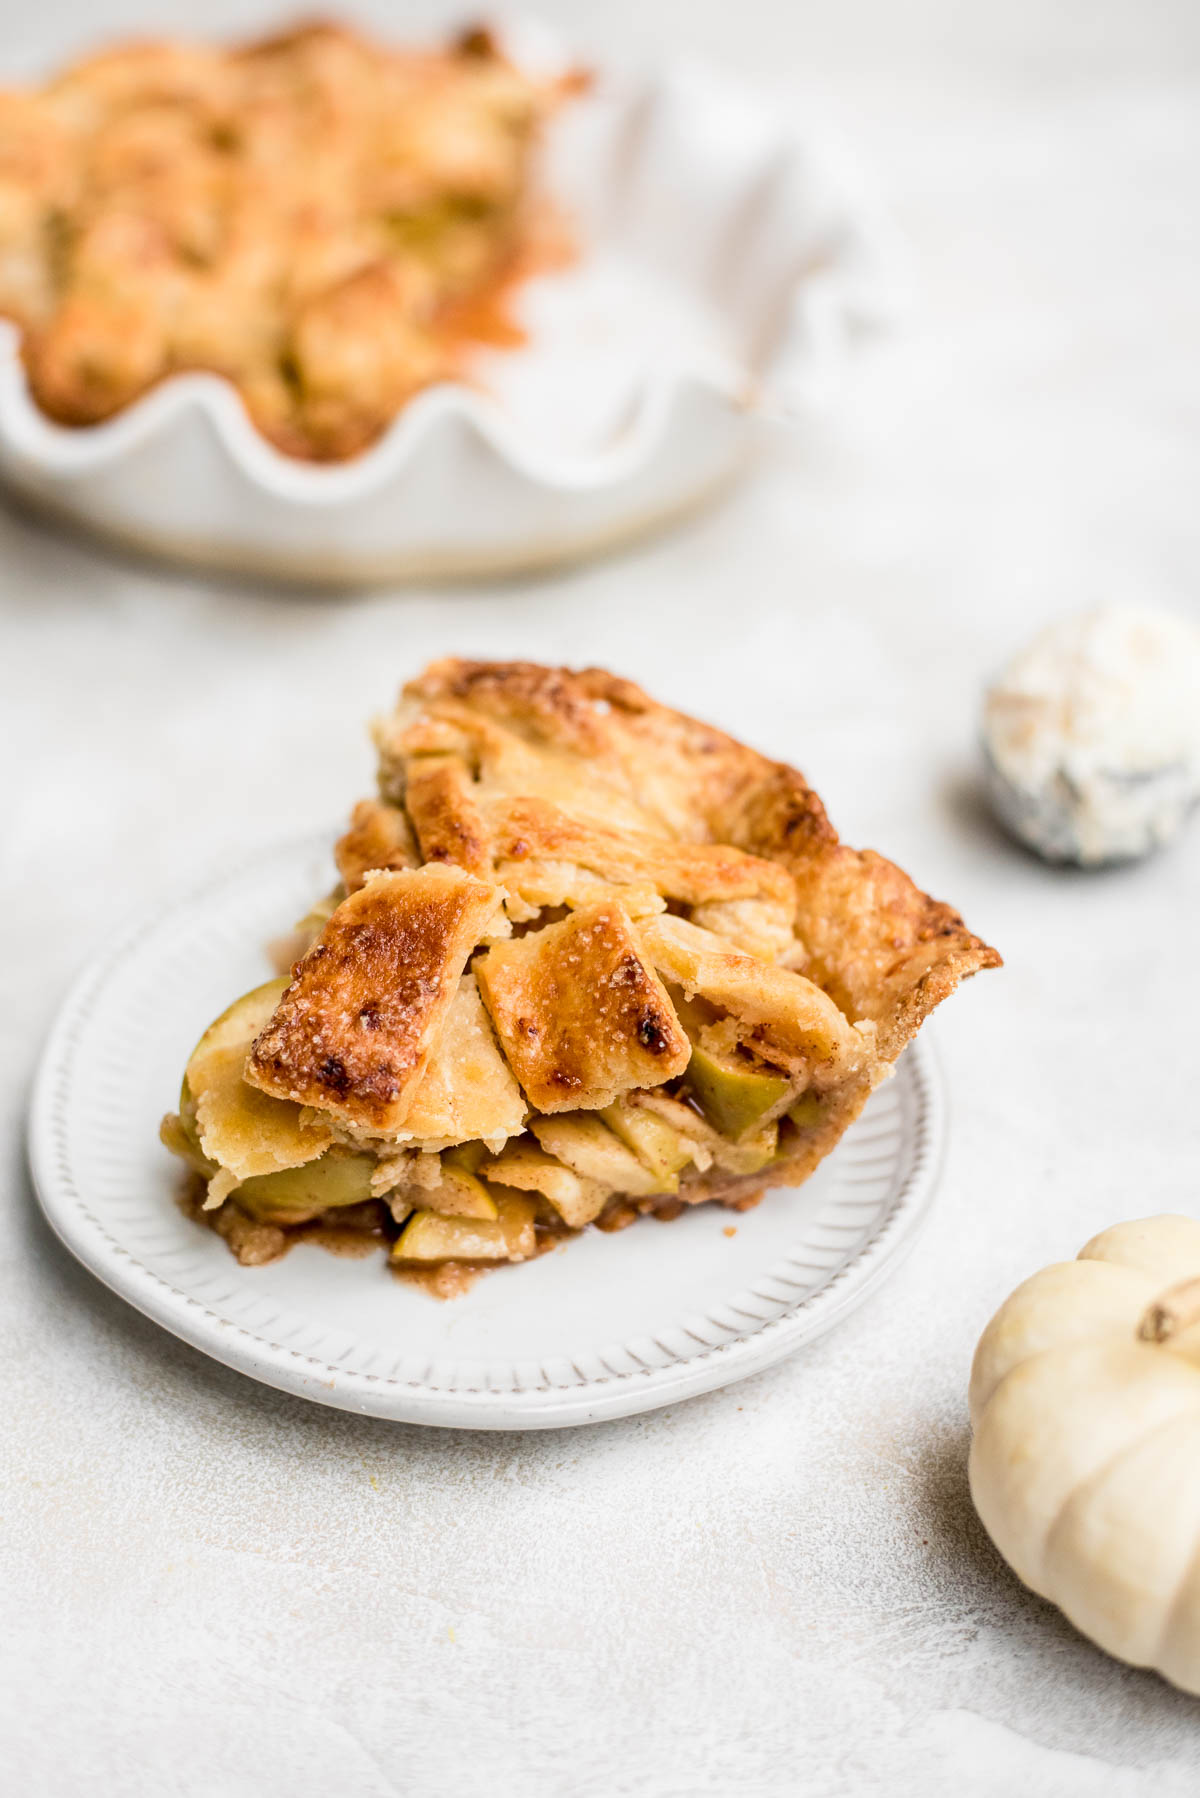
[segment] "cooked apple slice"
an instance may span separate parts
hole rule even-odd
[[[513,1195],[503,1197],[498,1201],[499,1221],[508,1245],[510,1259],[514,1261],[528,1259],[536,1253],[536,1238],[535,1225],[536,1207],[533,1200]]]
[[[218,1165],[206,1156],[200,1144],[197,1120],[196,1100],[186,1070],[181,1083],[178,1114],[165,1114],[160,1125],[160,1139],[171,1152],[187,1162],[193,1170],[209,1181],[219,1172]]]
[[[761,1127],[773,1110],[781,1109],[794,1083],[781,1075],[770,1072],[735,1054],[721,1054],[695,1043],[685,1077],[687,1086],[716,1130],[731,1141],[738,1142]]]
[[[698,1110],[665,1093],[650,1090],[643,1097],[644,1108],[653,1111],[675,1130],[693,1143],[693,1159],[702,1173],[714,1166],[727,1173],[739,1175],[761,1171],[776,1155],[778,1144],[778,1124],[772,1120],[756,1134],[737,1144],[720,1134]]]
[[[441,1184],[422,1195],[425,1207],[442,1215],[475,1219],[495,1220],[498,1215],[497,1204],[482,1181],[464,1167],[443,1162]]]
[[[484,1142],[477,1140],[455,1145],[443,1151],[441,1158],[443,1169],[451,1167],[460,1168],[471,1174],[478,1174],[483,1161],[487,1158],[488,1152]]]
[[[828,1109],[819,1093],[810,1090],[803,1093],[789,1106],[786,1115],[797,1128],[801,1130],[811,1128],[819,1122]]]
[[[239,1208],[258,1221],[285,1224],[296,1224],[307,1221],[322,1211],[360,1203],[372,1197],[371,1176],[377,1164],[373,1157],[331,1153],[305,1165],[251,1178],[237,1188],[234,1197]]]
[[[322,1125],[301,1122],[300,1105],[257,1091],[242,1079],[246,1056],[255,1037],[273,1013],[287,981],[275,979],[242,996],[207,1028],[188,1061],[181,1115],[185,1130],[194,1136],[201,1155],[219,1167],[210,1187],[209,1204],[219,1204],[229,1191],[251,1179],[302,1166],[323,1155],[332,1142],[331,1132]]]
[[[500,1199],[496,1220],[444,1216],[424,1208],[415,1212],[404,1228],[392,1251],[393,1262],[427,1264],[445,1261],[520,1261],[535,1253],[534,1203],[519,1197]]]
[[[599,1114],[604,1122],[658,1180],[669,1184],[693,1158],[693,1142],[652,1111],[638,1104],[635,1097],[627,1095]]]
[[[159,1132],[160,1140],[169,1151],[187,1163],[192,1170],[210,1181],[218,1172],[217,1165],[206,1158],[199,1146],[195,1121],[195,1104],[185,1077],[181,1094],[179,1114],[168,1113],[162,1119]]]
[[[725,1172],[738,1176],[760,1172],[775,1158],[778,1146],[778,1124],[772,1121],[755,1135],[740,1142],[723,1141],[714,1147],[714,1164]]]
[[[536,1117],[530,1120],[530,1129],[544,1149],[582,1177],[597,1183],[611,1192],[642,1196],[676,1190],[677,1180],[674,1175],[664,1178],[651,1171],[595,1114],[572,1115],[549,1118]]]
[[[540,1194],[547,1199],[570,1228],[581,1228],[598,1216],[610,1196],[607,1188],[580,1176],[544,1150],[529,1137],[507,1143],[500,1156],[483,1163],[481,1172],[490,1182]]]
[[[509,1258],[507,1239],[498,1220],[480,1220],[451,1217],[423,1208],[414,1212],[396,1242],[391,1257],[394,1262],[433,1263],[449,1260],[476,1261],[503,1261]]]

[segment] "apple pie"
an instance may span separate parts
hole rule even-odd
[[[795,770],[652,700],[637,686],[602,671],[441,660],[405,688],[396,711],[378,724],[379,796],[359,802],[334,852],[340,882],[295,929],[289,973],[240,998],[207,1029],[187,1065],[179,1112],[163,1121],[164,1140],[194,1170],[197,1210],[247,1263],[271,1259],[298,1237],[386,1242],[393,1262],[450,1291],[459,1268],[524,1260],[589,1224],[612,1231],[647,1213],[666,1219],[707,1200],[745,1210],[770,1187],[800,1185],[834,1146],[930,1011],[965,977],[1001,961],[948,906],[925,895],[890,861],[841,845],[818,798]]]
[[[0,92],[0,311],[22,326],[24,363],[34,398],[56,421],[83,426],[111,417],[172,371],[209,369],[233,381],[259,430],[285,453],[318,460],[350,457],[376,439],[414,392],[461,372],[464,346],[473,339],[516,340],[497,295],[564,247],[535,191],[533,164],[542,125],[576,78],[537,81],[515,67],[485,30],[470,31],[445,50],[395,51],[339,26],[321,24],[231,49],[173,42],[126,44],[85,60],[40,88]]]

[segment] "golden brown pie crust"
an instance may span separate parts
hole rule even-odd
[[[467,962],[499,903],[498,891],[455,868],[439,866],[381,874],[339,905],[314,945],[300,961],[272,1019],[251,1049],[243,1077],[265,1093],[320,1111],[350,1127],[382,1135],[402,1129],[414,1095],[443,1030]]]
[[[568,768],[589,809],[637,815],[674,844],[728,845],[785,870],[795,883],[794,931],[804,973],[832,999],[847,1020],[875,1025],[874,1054],[846,1083],[815,1126],[771,1170],[771,1184],[800,1184],[833,1147],[930,1012],[967,976],[1002,963],[1000,955],[967,928],[957,910],[921,891],[903,870],[874,852],[855,850],[841,843],[820,799],[794,767],[769,759],[712,726],[657,703],[634,683],[595,667],[578,671],[526,663],[486,663],[453,658],[435,663],[407,687],[397,715],[378,726],[384,791],[404,790],[404,734],[419,717],[424,728],[457,726],[484,791],[514,757],[500,733],[511,733],[546,771],[546,784],[561,791]]]
[[[495,944],[475,962],[476,975],[500,1043],[532,1107],[543,1114],[599,1108],[633,1087],[656,1086],[683,1073],[690,1057],[690,1042],[623,906],[616,902],[580,907],[562,919],[513,940]]]
[[[381,797],[359,803],[335,855],[349,896],[336,906],[248,1057],[244,1078],[332,1131],[337,1142],[380,1157],[375,1190],[396,1215],[446,1213],[484,1189],[539,1193],[548,1210],[538,1234],[591,1218],[608,1230],[650,1211],[664,1218],[705,1199],[744,1209],[769,1186],[800,1184],[830,1151],[931,1010],[966,977],[1001,960],[957,915],[880,855],[843,846],[803,775],[605,672],[452,659],[435,663],[405,688],[396,711],[377,725]],[[748,1072],[761,1096],[761,1128],[721,1126],[696,1079],[705,1066]],[[675,1179],[656,1160],[664,1137],[688,1158]],[[474,1141],[475,1161],[448,1165],[441,1152]]]

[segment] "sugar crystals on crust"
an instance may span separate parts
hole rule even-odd
[[[244,1078],[265,1091],[325,1112],[353,1129],[379,1135],[400,1130],[458,990],[459,979],[499,902],[498,890],[450,866],[380,874],[339,906],[308,954],[299,963],[275,1014],[250,1051]]]
[[[691,1049],[664,987],[644,955],[630,919],[618,903],[586,906],[562,920],[509,942],[496,943],[476,964],[476,975],[502,1045],[531,1104],[545,1113],[602,1107],[631,1087],[659,1084],[683,1072]]]

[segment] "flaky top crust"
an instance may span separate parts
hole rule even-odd
[[[848,1020],[873,1023],[877,1058],[892,1063],[933,1008],[966,976],[1001,963],[1000,955],[967,928],[957,910],[921,891],[903,870],[872,851],[858,851],[841,843],[819,797],[795,768],[762,755],[716,728],[655,702],[636,684],[596,668],[575,671],[522,662],[488,663],[453,658],[436,662],[406,688],[397,714],[378,727],[385,790],[402,779],[403,741],[417,720],[426,737],[440,730],[471,760],[485,794],[490,771],[521,762],[550,789],[575,787],[590,816],[626,820],[681,844],[727,845],[784,870],[794,884],[795,965],[831,997]]]
[[[769,1178],[798,1184],[833,1145],[929,1011],[962,977],[1000,961],[951,908],[923,893],[890,861],[842,846],[817,797],[798,773],[606,673],[454,660],[436,663],[405,689],[395,714],[378,725],[381,798],[359,803],[335,854],[346,889],[249,1053],[244,1078],[262,1092],[306,1108],[345,1140],[433,1151],[473,1139],[503,1146],[547,1127],[560,1155],[589,1188],[628,1154],[595,1119],[564,1133],[554,1114],[625,1116],[620,1105],[662,1101],[675,1128],[695,1129],[684,1106],[695,1079],[725,1081],[726,1102],[736,1108],[739,1080],[756,1079],[770,1129],[790,1105]],[[680,1190],[703,1198],[710,1178],[699,1162]],[[727,1154],[710,1179],[739,1174]]]
[[[689,1062],[690,1042],[622,904],[615,901],[575,909],[568,917],[512,941],[494,944],[476,963],[476,975],[503,1049],[533,1107],[544,1113],[601,1107],[631,1088],[658,1085],[681,1074]]]
[[[250,1049],[244,1079],[265,1092],[322,1111],[353,1129],[383,1135],[401,1130],[459,989],[459,980],[501,897],[496,889],[454,868],[431,867],[380,874],[339,906],[313,946],[300,961],[272,1019]]]

